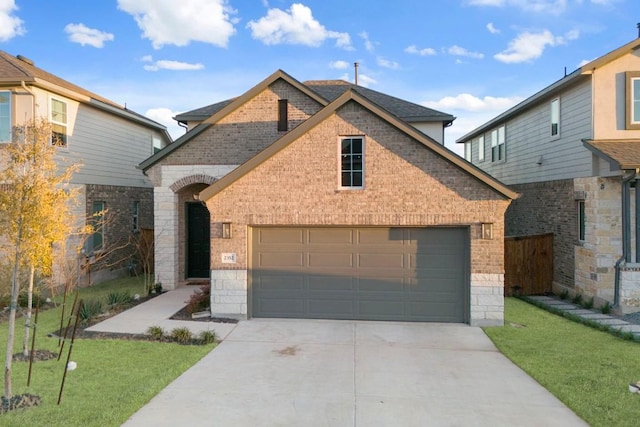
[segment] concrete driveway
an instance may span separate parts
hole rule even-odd
[[[415,323],[303,320],[269,320],[241,321],[220,345],[167,387],[123,425],[130,426],[329,426],[582,426],[587,425],[548,392],[502,355],[480,329],[463,325]]]

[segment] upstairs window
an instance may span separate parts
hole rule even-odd
[[[479,162],[483,162],[485,158],[485,148],[484,135],[483,135],[478,138],[478,160]]]
[[[154,154],[158,152],[162,149],[162,142],[160,138],[156,136],[152,136],[152,154]]]
[[[0,91],[0,143],[11,142],[11,93],[8,91]]]
[[[627,100],[626,107],[626,129],[640,129],[640,71],[626,72],[626,96]]]
[[[60,147],[67,147],[67,105],[65,102],[55,99],[51,99],[51,107],[52,141],[52,145]]]
[[[340,139],[341,149],[340,153],[341,171],[341,188],[363,188],[364,146],[364,139],[361,137],[350,137]]]
[[[277,131],[288,131],[288,99],[279,99],[278,102],[278,118]]]
[[[491,133],[491,146],[492,162],[497,162],[505,160],[505,125],[493,130]]]
[[[472,158],[472,143],[470,142],[466,142],[464,145],[464,157],[467,161],[471,162]]]
[[[559,97],[551,101],[550,109],[551,125],[551,132],[550,134],[553,139],[559,137],[560,127],[560,102]]]

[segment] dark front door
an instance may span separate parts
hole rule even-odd
[[[210,274],[210,218],[208,209],[202,203],[187,203],[187,278],[208,278]]]

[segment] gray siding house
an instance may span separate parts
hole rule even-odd
[[[131,243],[142,228],[153,229],[153,189],[149,180],[136,166],[156,151],[170,143],[171,139],[164,126],[98,95],[90,92],[35,66],[33,61],[20,55],[15,56],[0,50],[0,145],[10,143],[15,127],[36,118],[46,118],[52,125],[52,142],[65,162],[81,163],[81,169],[72,177],[72,184],[81,192],[75,212],[80,225],[90,220],[94,213],[103,212],[105,218],[97,220],[96,232],[72,243],[71,247],[78,243],[83,245],[78,259],[76,254],[59,258],[54,281],[62,281],[79,265],[86,282],[93,283],[125,272],[131,261],[132,247]],[[108,251],[109,256],[101,256]]]
[[[588,63],[457,140],[465,146],[465,157],[474,164],[520,193],[521,197],[512,203],[506,213],[505,236],[516,236],[554,233],[554,291],[579,293],[601,304],[608,302],[625,312],[640,310],[639,250],[635,248],[640,230],[631,234],[638,216],[634,206],[636,183],[638,179],[640,136],[640,38]]]

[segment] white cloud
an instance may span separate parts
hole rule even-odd
[[[462,47],[455,45],[450,47],[445,51],[449,54],[455,56],[460,56],[472,58],[476,59],[480,59],[484,58],[484,54],[477,52],[468,51],[468,50]]]
[[[180,137],[185,133],[185,129],[179,126],[175,120],[173,120],[173,117],[180,113],[178,112],[174,112],[168,108],[161,108],[153,108],[146,111],[144,115],[149,118],[153,120],[166,126],[169,133],[174,140]]]
[[[578,65],[578,68],[582,67],[592,61],[592,59],[590,60],[585,60],[587,59],[580,61]]]
[[[299,3],[294,3],[291,8],[285,11],[275,8],[268,10],[267,15],[256,21],[250,21],[246,26],[251,29],[253,39],[259,40],[268,45],[285,44],[294,44],[318,47],[327,39],[336,39],[336,46],[349,50],[352,49],[349,33],[342,33],[328,30],[313,17],[311,8]]]
[[[496,34],[500,33],[500,30],[494,26],[495,25],[491,22],[489,22],[486,26],[487,30],[492,34]]]
[[[148,71],[157,71],[161,69],[176,71],[188,71],[199,70],[204,69],[204,65],[200,63],[195,63],[195,64],[171,60],[159,60],[154,62],[152,57],[150,55],[146,55],[140,59],[144,62],[150,62],[150,64],[144,66],[144,69]]]
[[[71,23],[65,26],[65,31],[69,36],[69,40],[82,46],[88,45],[97,48],[102,48],[105,42],[114,40],[114,34],[105,32],[99,30],[86,27],[84,24],[71,24]]]
[[[507,49],[495,55],[494,58],[499,61],[505,63],[518,63],[531,61],[540,57],[547,46],[553,47],[558,45],[565,44],[570,40],[575,40],[579,35],[578,31],[574,30],[570,31],[563,36],[555,36],[547,29],[537,33],[523,32],[510,42]]]
[[[429,56],[436,55],[436,50],[432,48],[424,48],[420,49],[415,45],[411,45],[404,49],[405,53],[413,54],[421,56]]]
[[[369,87],[370,85],[374,85],[378,83],[375,79],[365,74],[359,73],[358,74],[358,85],[364,87]],[[354,82],[354,80],[350,78],[350,76],[347,72],[340,77],[341,80],[349,81],[350,82]]]
[[[0,41],[7,41],[16,36],[22,35],[26,32],[23,26],[23,21],[11,13],[18,10],[14,0],[0,0]]]
[[[388,60],[382,57],[378,57],[376,60],[378,65],[381,67],[396,70],[400,68],[399,64],[398,63],[394,61]]]
[[[567,0],[468,0],[467,4],[474,6],[504,7],[508,6],[518,8],[524,11],[528,12],[543,13],[557,15],[565,11],[567,6]]]
[[[455,96],[447,96],[437,101],[424,101],[422,105],[439,110],[447,111],[450,110],[459,110],[471,112],[501,112],[509,108],[523,100],[523,98],[515,96],[513,97],[498,97],[486,96],[482,98],[466,93],[462,93]]]
[[[329,67],[333,69],[346,69],[350,67],[350,63],[349,63],[346,61],[340,60],[336,60],[338,61],[333,61],[329,63]]]
[[[365,45],[365,49],[370,53],[374,52],[375,48],[375,46],[373,42],[369,39],[369,36],[367,32],[364,31],[358,34],[363,40]]]
[[[133,16],[143,33],[143,37],[151,40],[153,48],[158,49],[165,45],[187,46],[191,41],[207,43],[220,47],[226,47],[230,38],[236,31],[234,27],[235,19],[231,17],[237,12],[227,4],[227,0],[181,0],[178,4],[173,0],[118,0],[118,8]]]

